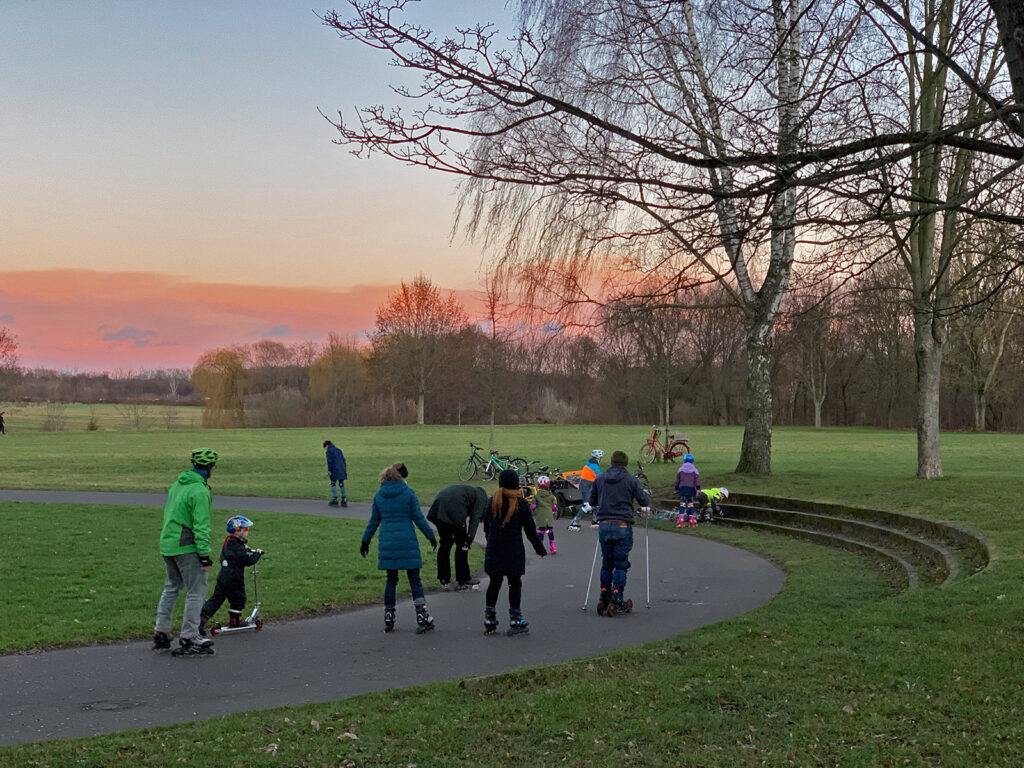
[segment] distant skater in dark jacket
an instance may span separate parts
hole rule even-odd
[[[229,627],[239,627],[242,623],[241,619],[247,600],[244,576],[244,568],[254,566],[263,554],[263,549],[250,549],[247,544],[252,521],[244,516],[235,516],[228,520],[226,528],[228,535],[224,541],[220,555],[221,569],[218,575],[214,591],[210,598],[205,602],[201,610],[199,631],[202,636],[206,636],[206,624],[227,599],[229,605]]]
[[[509,613],[510,625],[509,634],[518,634],[528,631],[528,623],[523,619],[521,610],[522,578],[525,572],[525,549],[523,543],[523,535],[530,542],[538,556],[543,557],[547,554],[538,536],[528,502],[523,497],[520,487],[518,474],[513,469],[506,469],[499,476],[499,488],[493,496],[483,518],[484,529],[487,540],[484,568],[489,577],[489,585],[486,594],[485,621],[485,633],[490,634],[497,630],[496,605],[503,579],[507,579],[509,587]]]
[[[427,611],[424,590],[420,575],[422,561],[416,531],[417,527],[435,550],[437,546],[437,540],[431,527],[424,517],[416,494],[404,481],[402,471],[406,469],[403,463],[384,468],[380,475],[380,487],[373,500],[371,516],[362,537],[360,553],[364,558],[368,554],[370,542],[379,528],[378,551],[378,569],[387,572],[385,592],[385,632],[394,630],[396,597],[399,570],[406,570],[415,607],[418,634],[434,629],[434,621]]]
[[[325,440],[323,444],[327,465],[332,497],[328,504],[330,506],[339,506],[338,492],[340,488],[340,507],[347,507],[347,501],[344,483],[347,478],[347,466],[343,452],[329,440]]]

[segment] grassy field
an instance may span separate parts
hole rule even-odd
[[[522,670],[463,688],[457,682],[368,695],[326,704],[242,714],[193,725],[0,749],[0,765],[361,765],[790,766],[1017,766],[1024,746],[1019,704],[1024,687],[1023,536],[1019,524],[1024,436],[945,434],[945,480],[928,482],[914,480],[914,435],[905,431],[777,429],[773,477],[755,481],[732,476],[741,432],[733,429],[692,429],[691,436],[706,485],[725,483],[735,489],[893,509],[957,522],[988,536],[993,558],[987,570],[952,583],[891,596],[883,580],[855,556],[754,532],[701,527],[697,534],[735,543],[774,558],[787,572],[787,587],[775,600],[750,614],[665,641],[577,662]],[[485,441],[485,429],[428,427],[375,430],[212,432],[200,436],[226,457],[215,478],[216,492],[322,496],[319,442],[328,435],[344,448],[353,468],[352,493],[365,498],[374,488],[373,471],[390,456],[410,462],[412,484],[426,502],[436,488],[451,481],[470,440]],[[167,434],[96,434],[26,434],[0,438],[4,487],[163,489],[198,436]],[[645,434],[642,427],[502,427],[498,447],[572,467],[593,447],[637,449]],[[83,582],[63,610],[81,606]],[[673,470],[665,466],[651,475],[666,485]]]
[[[138,405],[59,403],[10,403],[0,402],[0,411],[4,412],[5,423],[10,434],[38,432],[71,432],[90,431],[109,432],[113,431],[126,432],[169,430],[200,430],[202,423],[202,409],[196,406],[156,405]]]
[[[62,505],[57,512],[60,524],[55,524],[55,509],[45,504],[0,503],[0,530],[5,531],[5,556],[0,559],[0,582],[8,586],[0,595],[0,653],[57,645],[75,645],[122,638],[151,637],[155,604],[164,576],[163,566],[154,549],[163,510],[155,507],[111,507],[88,505]],[[376,543],[365,560],[357,554],[365,522],[308,515],[260,512],[250,540],[253,547],[267,547],[268,555],[260,561],[260,578],[274,585],[271,591],[262,590],[263,614],[277,620],[291,616],[339,610],[354,605],[380,602],[384,581],[376,566]],[[214,541],[219,542],[230,511],[217,509],[214,514],[216,525]],[[431,568],[423,569],[426,588],[439,587]],[[481,567],[482,550],[471,549],[471,567]],[[429,558],[430,548],[421,540],[422,552]],[[226,622],[226,606],[216,618]]]

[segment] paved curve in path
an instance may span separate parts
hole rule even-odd
[[[627,594],[637,605],[632,614],[611,619],[597,616],[593,608],[582,610],[597,537],[594,528],[568,534],[563,523],[557,529],[558,556],[539,559],[529,547],[522,608],[532,627],[528,636],[482,636],[483,592],[427,594],[437,630],[417,637],[409,590],[399,599],[397,632],[384,634],[381,606],[277,623],[268,620],[262,632],[219,637],[215,657],[181,659],[150,649],[149,642],[139,641],[0,656],[0,743],[7,744],[66,737],[77,737],[208,718],[228,713],[332,700],[367,692],[565,661],[668,637],[755,609],[783,587],[784,574],[765,560],[746,551],[694,537],[653,530],[649,531],[651,608],[645,609],[645,531],[637,527]],[[316,501],[216,496],[214,512],[267,510],[368,519],[370,505],[353,503],[346,509],[334,509]],[[164,494],[27,491],[0,491],[0,501],[163,506]],[[507,587],[498,605],[502,629],[507,626]],[[263,590],[272,619],[274,584],[266,583]],[[154,583],[154,611],[160,586]],[[429,548],[424,546],[425,561],[431,561]],[[244,658],[243,671],[233,662]]]

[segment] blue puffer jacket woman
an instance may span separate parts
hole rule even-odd
[[[423,514],[416,494],[404,481],[396,465],[385,469],[380,476],[381,485],[373,500],[371,516],[363,534],[360,552],[364,558],[368,553],[370,542],[379,527],[378,550],[378,569],[387,572],[385,592],[385,630],[389,632],[394,628],[396,595],[399,569],[407,572],[417,614],[417,633],[433,630],[433,618],[426,612],[424,591],[419,573],[422,563],[416,529],[420,530],[435,550],[437,546],[435,534]]]

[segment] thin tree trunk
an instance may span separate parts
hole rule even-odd
[[[496,405],[496,400],[492,397],[490,413],[489,436],[489,445],[488,450],[494,450],[495,417]]]
[[[735,472],[749,474],[770,474],[771,459],[772,411],[771,369],[767,341],[769,323],[752,323],[753,327],[748,329],[746,343],[747,376],[746,381],[746,405],[743,437],[740,458]]]
[[[421,390],[418,395],[417,404],[417,424],[422,425],[425,423],[424,417],[425,407],[424,408],[425,397],[424,392]]]
[[[985,393],[980,391],[975,390],[973,393],[974,407],[974,430],[978,432],[982,432],[986,431],[986,423],[985,419],[987,407],[987,399]]]
[[[821,429],[822,425],[822,420],[821,416],[823,399],[820,401],[816,396],[813,400],[814,404],[814,425],[816,429]]]
[[[1006,64],[1010,75],[1016,103],[1024,103],[1024,6],[1017,0],[989,0],[990,6],[995,14],[1000,32],[1000,38],[1006,57]]]
[[[929,316],[916,315],[915,320],[915,331],[914,348],[917,368],[916,407],[917,450],[917,478],[932,479],[942,477],[939,419],[940,407],[940,380],[942,356],[942,345],[935,340],[932,327],[934,320]]]

